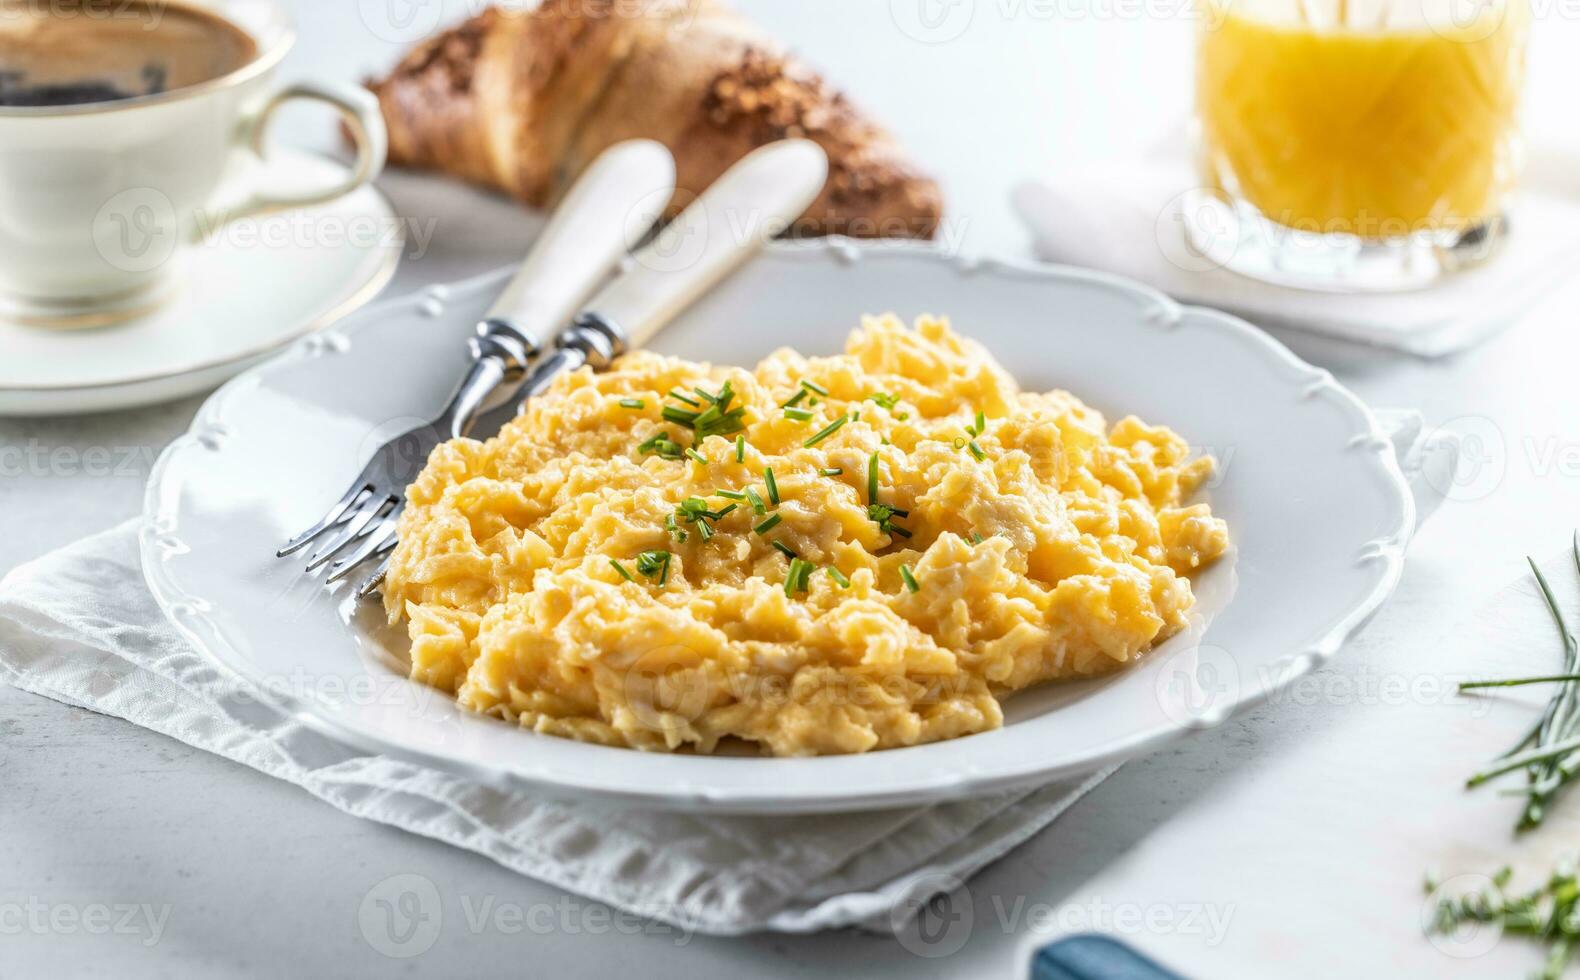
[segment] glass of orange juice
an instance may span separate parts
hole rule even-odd
[[[1339,290],[1390,290],[1424,285],[1489,257],[1509,231],[1504,209],[1519,171],[1518,109],[1530,16],[1526,0],[1202,0],[1206,5],[1198,38],[1196,103],[1202,188],[1185,212],[1193,246],[1218,264],[1258,279],[1308,288]]]

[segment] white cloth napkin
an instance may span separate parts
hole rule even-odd
[[[1510,212],[1510,235],[1498,253],[1485,264],[1423,289],[1388,293],[1326,293],[1269,285],[1214,266],[1186,242],[1182,215],[1188,189],[1200,186],[1187,161],[1177,150],[1186,140],[1182,133],[1171,152],[1159,150],[1144,162],[1052,175],[1023,184],[1014,192],[1014,206],[1032,233],[1037,254],[1045,260],[1098,269],[1140,280],[1182,301],[1226,309],[1264,325],[1300,329],[1434,358],[1466,348],[1510,325],[1544,294],[1564,282],[1580,257],[1580,197],[1575,188],[1576,161],[1554,150],[1534,157]]]
[[[134,522],[129,522],[22,566],[0,580],[0,678],[21,689],[124,719],[291,782],[346,812],[476,851],[515,871],[684,930],[720,934],[765,930],[800,932],[847,926],[902,932],[925,900],[960,883],[1047,825],[1113,770],[962,802],[856,814],[773,817],[708,817],[633,811],[580,802],[554,802],[497,791],[445,773],[365,754],[313,733],[253,698],[245,686],[215,668],[169,626],[143,582]],[[1441,500],[1456,465],[1457,447],[1450,439],[1425,434],[1418,413],[1384,414],[1424,518]]]

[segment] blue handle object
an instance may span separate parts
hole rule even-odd
[[[1037,952],[1032,963],[1031,980],[1184,980],[1179,975],[1166,969],[1122,942],[1104,935],[1088,934],[1069,937],[1048,945]]]

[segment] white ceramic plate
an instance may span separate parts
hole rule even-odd
[[[394,274],[404,242],[400,220],[379,190],[367,185],[329,204],[240,221],[220,229],[180,255],[182,287],[174,298],[154,312],[111,327],[59,331],[0,320],[0,415],[50,415],[101,411],[166,401],[209,389],[372,299]],[[344,178],[343,165],[299,150],[271,150],[267,179],[272,187],[323,187]]]
[[[162,458],[151,480],[141,547],[148,583],[176,625],[215,660],[269,691],[269,698],[313,727],[353,744],[509,787],[550,794],[592,795],[645,806],[742,812],[831,811],[870,808],[967,795],[1081,772],[1152,749],[1184,731],[1214,724],[1328,658],[1381,604],[1398,578],[1415,508],[1386,439],[1358,399],[1255,329],[1221,313],[1180,307],[1159,294],[1121,280],[1064,269],[960,263],[924,248],[833,243],[776,246],[666,332],[657,348],[695,358],[746,364],[787,343],[810,353],[835,353],[862,311],[946,312],[959,330],[982,342],[1030,388],[1068,387],[1115,419],[1128,412],[1170,425],[1223,461],[1222,477],[1204,496],[1229,523],[1237,552],[1197,577],[1199,622],[1132,669],[1101,681],[1033,690],[1009,700],[1005,728],[953,741],[857,756],[785,759],[646,754],[541,736],[459,710],[449,698],[404,678],[399,635],[380,626],[380,611],[328,592],[295,561],[273,559],[275,547],[338,496],[375,444],[437,409],[461,372],[463,339],[503,281],[500,274],[374,307],[226,385]]]

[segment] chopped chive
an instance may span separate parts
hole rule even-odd
[[[760,535],[764,535],[778,525],[782,520],[781,514],[775,513],[756,525],[753,530]]]
[[[893,534],[895,534],[907,539],[912,538],[912,532],[906,528],[890,523],[886,530]]]
[[[820,475],[826,477],[832,477],[842,475],[843,472],[842,468],[834,467],[832,468],[826,468],[818,470]]]
[[[695,522],[699,535],[704,542],[710,540],[713,535],[713,531],[706,518],[699,517]]]
[[[761,498],[753,488],[747,488],[744,492],[748,501],[750,502],[756,514],[759,515],[766,513],[766,508]]]
[[[796,552],[780,541],[774,540],[770,545],[783,554],[792,559],[798,557]]]
[[[967,441],[964,437],[957,437],[952,440],[952,447],[957,450],[962,449],[966,447]]]
[[[644,409],[646,404],[643,399],[635,398],[624,398],[617,403],[623,408],[635,410],[639,410]]]
[[[678,389],[673,389],[668,393],[668,397],[672,398],[694,407],[701,407],[700,403],[688,395]]]
[[[744,435],[737,435],[735,443],[735,456],[738,463],[744,463],[745,445],[745,439]]]
[[[870,455],[867,472],[867,491],[869,504],[877,503],[879,488],[879,455],[875,452]]]
[[[659,576],[658,584],[661,588],[666,584],[672,556],[670,552],[654,550],[641,553],[637,560],[637,568],[640,573],[649,578]]]
[[[740,506],[733,503],[714,513],[714,520],[720,520],[734,511]]]
[[[770,467],[764,469],[764,476],[766,488],[768,493],[769,501],[776,506],[780,503],[780,498],[777,483],[772,468]]]
[[[685,455],[697,462],[706,465],[709,461],[693,448],[688,447],[684,451]]]
[[[638,450],[645,455],[650,454],[655,454],[665,459],[674,460],[680,459],[682,455],[681,447],[671,439],[668,431],[661,431],[638,446]]]
[[[783,587],[784,592],[788,596],[794,596],[796,582],[799,576],[800,564],[802,560],[797,557],[790,559],[789,565]]]
[[[841,588],[848,588],[852,585],[850,581],[836,566],[829,566],[827,569],[829,576],[832,577]]]
[[[877,392],[868,396],[868,400],[873,401],[881,407],[891,410],[894,409],[900,400],[898,396],[881,392]]]
[[[909,565],[900,565],[900,575],[906,587],[911,593],[915,593],[919,591],[919,585],[912,570]]]
[[[797,421],[806,421],[810,420],[814,417],[814,413],[808,410],[795,408],[786,408],[784,411],[784,418]]]
[[[720,395],[711,394],[700,387],[694,387],[693,391],[705,401],[709,404],[716,404],[719,399]]]
[[[630,573],[620,562],[610,557],[609,562],[619,573],[623,578],[630,582],[635,582],[635,578]]]
[[[986,454],[980,446],[975,440],[971,440],[967,445],[972,455],[979,461],[984,461],[986,458]]]
[[[786,401],[781,404],[781,408],[789,409],[798,406],[808,396],[809,392],[804,388],[799,390]]]
[[[911,417],[909,412],[900,412],[895,414],[895,419],[899,421],[907,421]]]
[[[981,410],[975,411],[974,424],[966,427],[966,431],[973,437],[979,436],[985,431],[986,425],[985,415]]]
[[[718,489],[715,489],[712,494],[718,496],[737,501],[742,501],[746,500],[746,495],[742,492]]]
[[[667,516],[665,524],[666,531],[675,537],[676,541],[683,544],[687,539],[688,535],[686,531],[679,528],[676,519],[675,514],[672,512]]]
[[[688,428],[694,428],[699,413],[677,408],[673,406],[664,406],[660,414],[665,420],[670,421]]]
[[[699,440],[712,435],[724,436],[739,432],[743,427],[744,406],[730,410],[729,405],[735,396],[730,384],[727,380],[716,394],[710,394],[699,388],[695,389],[698,395],[707,400],[708,407],[698,412],[690,412],[670,406],[662,411],[666,419],[695,430]],[[673,390],[670,395],[700,408],[700,404]]]
[[[856,410],[851,413],[853,421],[859,421],[861,416],[860,410]]]
[[[831,393],[828,389],[817,383],[812,381],[803,379],[800,383],[802,387],[824,397],[828,397]]]
[[[811,448],[834,433],[849,421],[849,415],[842,416],[813,436],[803,442],[804,447]]]
[[[971,541],[973,545],[980,544],[985,540],[981,534],[977,532],[973,532],[971,536]]]
[[[785,594],[793,596],[796,592],[807,591],[807,582],[811,574],[817,568],[814,564],[799,558],[791,558],[784,586]]]

